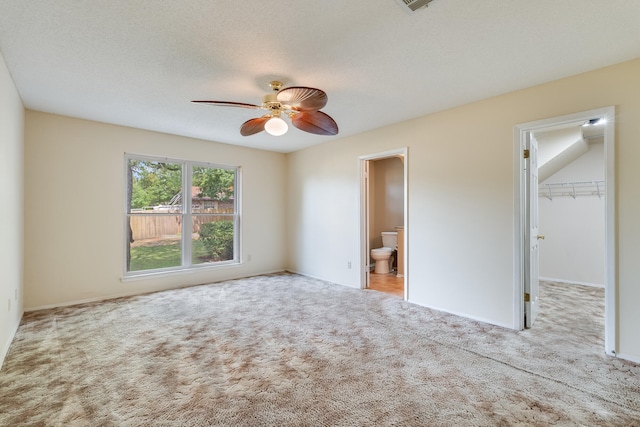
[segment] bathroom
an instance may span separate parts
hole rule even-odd
[[[368,212],[370,260],[370,273],[369,288],[394,294],[400,296],[404,296],[404,257],[403,248],[405,192],[404,185],[404,156],[399,155],[391,157],[368,161],[369,183]],[[395,246],[390,250],[385,251],[389,256],[385,256],[380,249],[384,247],[382,239],[383,231],[387,239],[387,244]],[[397,248],[401,249],[399,254]],[[374,255],[378,260],[373,259]]]

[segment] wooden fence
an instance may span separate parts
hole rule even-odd
[[[182,219],[181,215],[161,215],[152,213],[147,215],[130,215],[130,223],[134,241],[158,238],[165,236],[180,236],[182,229]],[[233,213],[233,209],[229,209],[224,212],[219,211],[206,216],[197,215],[192,217],[194,223],[192,233],[198,233],[201,224],[223,219],[230,219],[230,217],[218,215],[223,214]]]

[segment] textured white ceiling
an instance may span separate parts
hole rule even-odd
[[[640,0],[434,0],[429,7],[409,15],[396,0],[325,0],[319,1],[263,0],[0,0],[0,50],[26,107],[30,109],[275,151],[288,152],[510,91],[640,57]],[[291,127],[286,136],[276,137],[263,133],[245,138],[238,133],[241,123],[262,113],[258,110],[206,106],[189,103],[194,99],[211,99],[259,104],[272,79],[282,80],[286,85],[304,85],[326,90],[330,101],[323,110],[337,121],[341,133],[335,137],[311,135]]]

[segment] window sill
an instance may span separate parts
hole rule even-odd
[[[201,271],[205,271],[239,267],[243,263],[233,261],[235,262],[227,262],[214,265],[193,267],[173,270],[147,272],[135,273],[121,277],[120,280],[122,283],[126,283],[173,276],[180,276],[192,274]]]

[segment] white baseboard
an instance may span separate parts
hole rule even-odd
[[[295,274],[306,277],[312,278],[318,280],[335,284],[342,286],[349,287],[349,288],[362,289],[359,287],[355,287],[348,284],[341,283],[337,282],[321,277],[315,276],[310,274],[304,273],[291,269],[285,269],[285,271],[290,273]]]
[[[21,313],[20,320],[17,322],[16,326],[10,334],[7,340],[4,344],[2,350],[0,354],[0,371],[2,367],[7,354],[16,334],[22,318],[22,314]]]
[[[424,307],[435,310],[451,314],[473,320],[479,321],[484,323],[491,324],[513,330],[514,329],[513,325],[509,324],[504,324],[480,317],[472,316],[468,314],[460,313],[442,309],[437,307],[421,304],[408,300],[407,302]],[[291,269],[287,269],[286,271],[303,276],[338,284],[339,285],[355,288],[351,286],[340,284],[323,278],[314,276],[309,274],[302,273]]]
[[[329,281],[324,278],[309,274],[305,273],[292,269],[285,269],[286,272],[299,275],[302,276],[319,280],[324,281]]]
[[[206,285],[256,276],[281,272],[286,270],[280,269],[276,270],[268,271],[257,273],[253,273],[248,276],[234,277],[225,279],[209,281],[197,284],[192,284],[161,289],[141,292],[137,291],[126,292],[79,300],[68,301],[57,303],[25,308],[25,312],[31,312],[40,310],[49,309],[72,306],[81,304],[105,301],[118,298],[127,297],[171,290]]]
[[[516,328],[511,324],[504,324],[500,322],[497,322],[491,319],[487,319],[482,317],[475,316],[464,313],[448,310],[443,309],[438,307],[417,303],[409,299],[408,302],[417,305],[431,309],[450,314],[464,318],[469,319],[480,322],[497,326],[506,328],[512,330]]]
[[[544,281],[550,281],[562,283],[580,285],[594,287],[600,288],[604,288],[604,284],[596,284],[587,282],[573,281],[565,279],[556,278],[544,277],[539,277],[539,280]]]
[[[626,354],[622,353],[616,353],[614,356],[614,357],[622,359],[633,362],[639,364],[640,364],[640,357]]]

